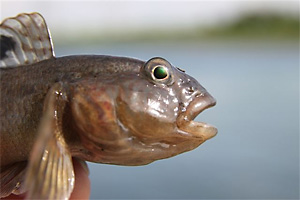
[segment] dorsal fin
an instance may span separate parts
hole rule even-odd
[[[38,13],[32,13],[28,14],[24,13],[14,17],[5,19],[0,25],[0,45],[1,49],[0,56],[0,68],[5,67],[14,67],[34,63],[54,57],[54,53],[53,46],[50,34],[45,21],[43,17]]]

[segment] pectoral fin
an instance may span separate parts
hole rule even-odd
[[[68,149],[61,131],[61,125],[60,118],[61,112],[65,99],[62,84],[58,83],[51,88],[46,97],[44,104],[44,112],[41,123],[39,127],[37,139],[34,145],[30,158],[25,181],[25,185],[28,191],[26,198],[29,199],[68,199],[74,187],[74,173],[71,155]]]
[[[0,197],[3,198],[8,196],[11,194],[20,194],[24,193],[24,184],[23,184],[25,172],[26,167],[27,163],[26,161],[22,162],[19,162],[5,167],[1,169],[0,176],[0,184],[1,188],[0,193]]]

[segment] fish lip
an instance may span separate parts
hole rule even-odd
[[[208,93],[202,94],[204,93],[198,93],[200,94],[196,94],[194,98],[187,107],[185,112],[183,112],[178,116],[177,121],[177,126],[181,135],[185,137],[192,137],[192,138],[204,141],[213,137],[217,134],[218,131],[217,128],[207,123],[203,122],[199,122],[193,121],[200,113],[207,109],[216,105],[216,100]]]
[[[188,106],[185,113],[187,118],[187,120],[192,120],[196,118],[200,113],[207,109],[216,105],[216,100],[209,94],[208,93],[204,94],[201,93],[196,95],[194,99]]]

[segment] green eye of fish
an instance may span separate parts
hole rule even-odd
[[[166,68],[162,66],[158,66],[154,68],[153,71],[153,76],[157,79],[164,79],[168,76],[168,72]]]

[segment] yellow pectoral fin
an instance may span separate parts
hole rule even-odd
[[[60,109],[58,105],[62,106],[61,101],[63,93],[61,84],[57,83],[51,88],[46,97],[45,101],[44,112],[38,132],[37,139],[32,150],[25,180],[25,186],[28,191],[26,198],[29,199],[68,199],[74,187],[74,183],[75,179],[71,154],[68,149],[63,136],[61,132],[60,123],[58,122]]]

